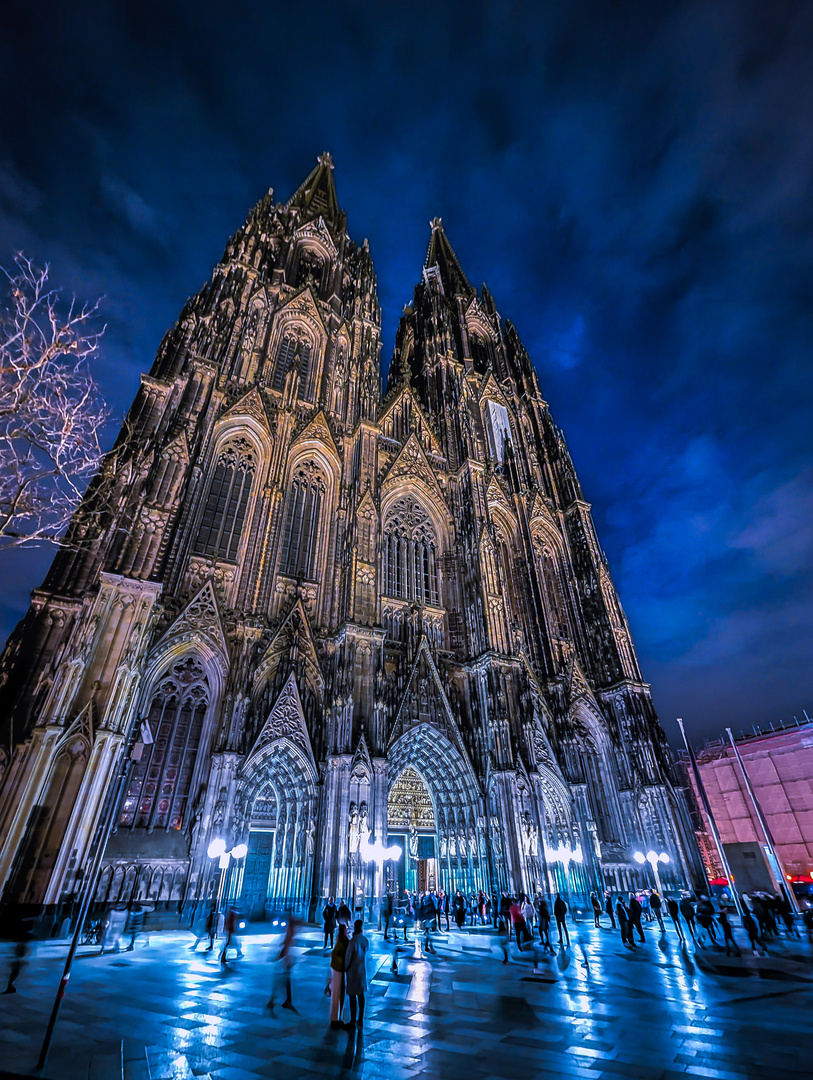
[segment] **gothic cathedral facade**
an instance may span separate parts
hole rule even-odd
[[[5,902],[58,906],[77,894],[106,812],[114,823],[95,888],[98,902],[147,900],[180,910],[214,895],[221,870],[206,852],[213,838],[249,847],[222,884],[252,918],[283,907],[305,912],[329,894],[365,902],[391,888],[586,892],[648,885],[633,853],[655,849],[670,856],[661,876],[667,887],[684,886],[702,874],[663,732],[562,434],[551,418],[529,355],[485,287],[478,294],[466,279],[439,220],[434,220],[422,275],[402,316],[384,396],[380,376],[380,311],[370,250],[349,239],[328,154],[285,205],[264,197],[229,243],[209,282],[187,303],[140,388],[117,443],[87,495],[52,566],[3,654],[0,761],[0,884]],[[371,859],[374,841],[401,847],[400,859]],[[121,770],[120,800],[107,811]]]

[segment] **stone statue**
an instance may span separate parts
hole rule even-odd
[[[359,819],[358,810],[355,802],[351,802],[349,810],[348,842],[349,852],[351,856],[357,853],[359,846]]]
[[[306,854],[309,856],[313,856],[314,850],[315,820],[311,817],[309,817],[306,830],[306,836],[305,840]]]
[[[371,830],[368,821],[368,816],[367,805],[363,802],[361,805],[358,824],[358,832],[359,836],[358,843],[358,848],[363,849],[369,841]]]
[[[418,858],[418,834],[416,826],[413,823],[410,827],[409,834],[409,854],[411,858],[416,859]]]

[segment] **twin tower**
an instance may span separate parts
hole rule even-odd
[[[146,899],[173,911],[206,901],[221,887],[254,919],[283,906],[307,913],[325,895],[343,896],[360,907],[389,888],[504,889],[568,894],[651,885],[633,853],[655,849],[670,856],[660,876],[668,888],[686,885],[701,873],[685,808],[673,784],[669,754],[575,470],[516,329],[500,317],[490,293],[470,286],[440,223],[435,219],[420,280],[401,320],[384,398],[380,378],[380,310],[371,253],[348,237],[327,154],[285,205],[264,197],[229,243],[209,282],[187,303],[142,384],[116,445],[90,488],[44,583],[1,657],[0,880],[4,901],[61,907],[78,893],[122,760],[130,763],[95,894],[98,903]],[[214,838],[249,849],[224,872],[206,851]],[[374,842],[402,847],[398,860],[376,860]]]

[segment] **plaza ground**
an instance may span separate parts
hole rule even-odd
[[[435,937],[439,956],[423,958],[413,944],[399,958],[399,974],[390,973],[391,955],[379,932],[370,932],[369,989],[363,1033],[329,1030],[329,999],[324,994],[329,963],[317,929],[303,930],[293,975],[295,1014],[277,1009],[273,1018],[266,1010],[280,939],[269,934],[244,938],[245,958],[222,969],[215,955],[190,952],[191,934],[177,931],[152,935],[149,947],[100,957],[83,948],[75,964],[44,1076],[56,1080],[190,1080],[195,1076],[229,1080],[312,1080],[319,1076],[488,1080],[559,1077],[587,1079],[713,1077],[725,1080],[813,1077],[813,951],[807,940],[781,939],[768,959],[726,957],[721,951],[690,946],[683,950],[671,928],[664,939],[648,928],[646,944],[631,952],[622,947],[618,932],[571,923],[571,948],[544,959],[535,970],[530,956],[515,953],[504,966],[498,937],[482,930]],[[0,997],[0,1067],[18,1075],[32,1074],[67,948],[64,943],[48,942],[35,946],[14,995]],[[0,959],[6,972],[12,946],[0,945]]]

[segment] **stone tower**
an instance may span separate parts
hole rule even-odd
[[[662,880],[681,886],[700,872],[683,805],[672,784],[669,754],[562,434],[552,421],[531,360],[485,287],[478,295],[464,276],[439,220],[434,220],[422,277],[400,322],[385,399],[380,390],[380,313],[370,249],[351,240],[336,196],[329,154],[284,205],[263,197],[162,343],[109,460],[88,492],[49,573],[3,653],[0,767],[0,883],[5,901],[61,906],[78,891],[117,768],[129,759],[129,770],[96,891],[98,902],[144,898],[174,911],[207,900],[220,885],[255,919],[283,906],[306,912],[328,894],[367,904],[387,888],[502,889],[570,893],[650,883],[632,856],[639,847],[669,853]],[[249,845],[222,883],[206,849],[213,838]],[[401,846],[399,860],[376,861],[374,841]]]

